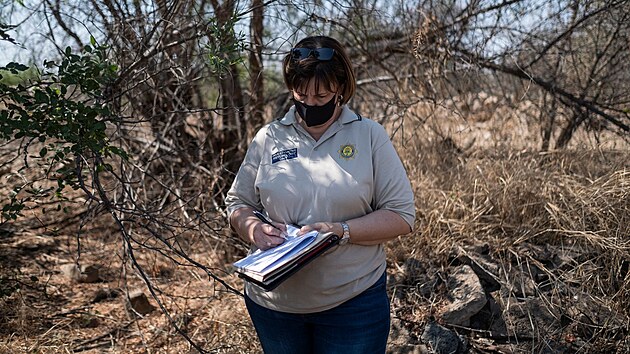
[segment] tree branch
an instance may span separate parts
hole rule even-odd
[[[613,116],[605,112],[598,107],[597,103],[584,99],[580,98],[574,94],[565,90],[554,83],[532,75],[528,73],[519,67],[511,67],[497,64],[479,57],[471,53],[462,51],[462,53],[471,58],[473,58],[475,63],[484,68],[502,72],[531,82],[537,85],[553,95],[559,95],[567,99],[576,106],[582,107],[595,114],[612,123],[625,132],[630,132],[630,126]]]

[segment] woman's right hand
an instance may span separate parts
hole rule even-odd
[[[277,228],[262,222],[253,213],[254,208],[245,207],[235,210],[232,214],[230,220],[230,224],[243,240],[253,243],[258,249],[265,250],[275,247],[283,243],[284,241],[283,235],[286,235],[286,226],[281,223],[273,223]]]
[[[280,223],[273,223],[277,228],[262,222],[256,219],[255,223],[251,229],[250,241],[256,245],[256,247],[262,250],[266,250],[277,246],[281,244],[285,241],[286,230],[284,225]]]

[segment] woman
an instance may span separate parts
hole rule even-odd
[[[285,224],[303,225],[300,234],[313,230],[332,232],[343,237],[339,245],[311,262],[272,291],[267,292],[253,284],[245,283],[245,301],[265,353],[385,353],[390,323],[389,302],[386,292],[385,276],[386,259],[383,242],[411,232],[415,216],[413,196],[406,172],[384,128],[376,122],[362,117],[345,106],[355,93],[356,81],[350,60],[339,42],[325,35],[302,39],[283,60],[284,80],[293,97],[294,105],[284,117],[262,127],[252,142],[227,197],[230,224],[243,239],[264,250],[282,244]],[[276,224],[277,228],[262,222],[253,214],[253,210],[264,210]]]

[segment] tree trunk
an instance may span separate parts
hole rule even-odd
[[[585,112],[576,112],[573,117],[567,124],[562,131],[556,142],[555,149],[562,149],[566,147],[573,136],[574,132],[588,119],[589,115]]]
[[[263,114],[264,110],[263,63],[262,58],[263,36],[263,21],[264,5],[262,0],[252,0],[252,5],[253,11],[250,25],[251,47],[251,51],[249,56],[250,72],[250,90],[251,94],[250,101],[250,119],[247,125],[247,141],[251,140],[257,127],[261,126],[264,122],[264,118]]]

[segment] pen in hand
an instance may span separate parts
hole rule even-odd
[[[268,219],[265,215],[260,212],[256,210],[253,210],[253,214],[260,220],[264,223],[270,225],[281,232],[280,238],[281,237],[286,240],[287,240],[287,238],[284,232],[280,228],[273,224],[271,220]]]

